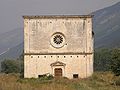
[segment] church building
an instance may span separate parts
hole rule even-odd
[[[77,78],[86,78],[92,75],[93,71],[93,57],[94,53],[93,46],[94,40],[92,28],[92,16],[90,15],[71,15],[51,16],[47,15],[49,16],[23,16],[24,20],[24,77],[27,78],[36,78],[40,77],[44,75],[52,75],[55,77],[66,77],[70,79]]]

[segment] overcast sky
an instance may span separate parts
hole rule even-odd
[[[50,14],[57,15],[67,15],[65,14],[71,15],[80,14],[78,15],[88,14],[99,9],[101,9],[105,7],[107,7],[116,3],[120,1],[120,0],[0,0],[0,33],[6,32],[20,27],[23,27],[23,21],[22,16],[25,15],[46,15]]]

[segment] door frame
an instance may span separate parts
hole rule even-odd
[[[50,65],[52,70],[52,75],[55,76],[55,69],[57,68],[61,68],[62,70],[62,77],[65,77],[65,66],[67,65],[61,62],[57,61],[55,62]]]

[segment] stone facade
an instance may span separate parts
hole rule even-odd
[[[74,78],[85,78],[91,76],[93,72],[93,41],[92,22],[92,16],[85,15],[83,16],[23,16],[24,20],[24,77],[27,78],[33,78],[31,77],[37,78],[45,74],[52,74],[52,75],[57,77],[58,76],[66,77],[71,79]]]

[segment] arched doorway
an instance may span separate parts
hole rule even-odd
[[[62,68],[56,68],[54,69],[55,77],[62,77]]]

